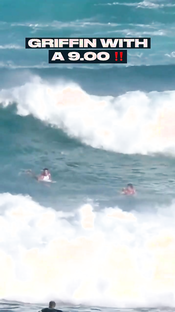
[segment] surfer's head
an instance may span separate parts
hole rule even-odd
[[[127,186],[127,188],[133,189],[133,185],[129,183]]]
[[[49,307],[50,309],[54,309],[56,305],[56,304],[54,301],[50,301],[49,303]]]
[[[43,174],[46,175],[50,174],[49,173],[49,170],[46,168],[43,169]]]

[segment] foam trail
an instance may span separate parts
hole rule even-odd
[[[87,304],[91,305],[130,307],[162,305],[167,306],[175,306],[174,294],[175,270],[175,232],[174,228],[175,208],[174,202],[170,207],[156,209],[153,214],[139,213],[135,211],[128,213],[117,207],[109,208],[99,212],[93,210],[93,205],[87,204],[77,208],[72,214],[54,210],[50,207],[45,208],[35,202],[31,198],[20,195],[5,194],[0,194],[0,274],[1,278],[0,297],[9,300],[17,300],[35,302],[46,302],[51,298],[73,304]]]
[[[175,110],[174,106],[175,98],[175,91],[157,92],[146,93],[138,91],[133,92],[129,92],[118,97],[113,97],[109,96],[103,97],[89,95],[81,89],[78,85],[70,83],[66,85],[60,82],[53,85],[43,81],[37,77],[20,87],[0,91],[0,102],[7,106],[15,102],[17,106],[18,114],[25,116],[30,114],[46,123],[59,128],[66,132],[68,135],[79,139],[84,143],[96,148],[100,148],[111,151],[129,154],[137,153],[141,154],[158,153],[156,152],[175,154],[175,129],[174,122]]]
[[[154,1],[142,1],[140,2],[125,2],[119,3],[121,2],[115,2],[103,4],[98,4],[101,5],[106,5],[104,6],[108,5],[110,6],[114,5],[127,6],[131,6],[131,7],[133,6],[137,8],[148,9],[157,9],[167,7],[174,7],[175,5],[175,4],[167,3],[169,4],[165,3],[161,3],[161,4],[153,2]]]
[[[0,49],[24,49],[24,48],[18,45],[0,45]]]

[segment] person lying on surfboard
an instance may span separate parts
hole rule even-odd
[[[132,184],[128,184],[126,188],[122,189],[122,194],[127,195],[135,195],[136,193],[136,192]]]
[[[48,169],[46,168],[44,169],[43,170],[43,171],[40,176],[37,177],[37,180],[40,181],[52,181],[51,175]]]
[[[51,175],[48,169],[46,168],[42,171],[41,175],[37,176],[31,169],[25,171],[26,173],[30,175],[35,179],[38,181],[51,182],[53,182],[51,176]]]

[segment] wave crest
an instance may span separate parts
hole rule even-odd
[[[22,86],[0,91],[0,101],[4,107],[16,102],[18,114],[24,116],[31,114],[45,123],[61,129],[66,132],[69,136],[80,139],[82,142],[95,148],[101,148],[106,150],[128,154],[170,153],[174,156],[175,150],[175,127],[174,123],[175,111],[174,105],[175,99],[175,91],[156,92],[146,93],[138,91],[128,92],[118,97],[106,96],[102,97],[90,95],[82,90],[78,85],[71,83],[64,84],[60,81],[52,85],[36,77],[31,81]]]

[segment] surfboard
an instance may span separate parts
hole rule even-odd
[[[39,182],[52,183],[57,183],[57,181],[47,180],[48,181],[40,180]]]
[[[38,176],[30,169],[21,169],[21,173],[20,171],[19,175],[23,173],[26,174],[30,175],[31,177],[35,179],[39,182],[52,183],[57,183],[57,181],[47,180],[38,180]]]

